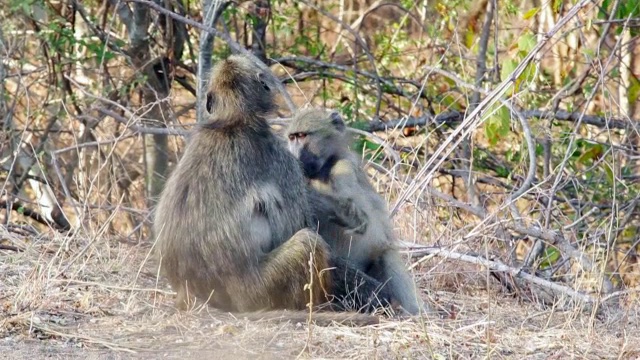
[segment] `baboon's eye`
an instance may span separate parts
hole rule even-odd
[[[213,94],[209,93],[208,92],[206,99],[206,108],[207,112],[212,113],[213,108],[214,104],[214,99]]]
[[[299,133],[293,133],[288,135],[289,140],[293,141],[297,139],[304,139],[307,135],[308,134],[301,132],[297,132]]]

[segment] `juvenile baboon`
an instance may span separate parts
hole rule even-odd
[[[370,184],[367,175],[361,168],[359,159],[349,149],[349,143],[344,122],[337,112],[311,108],[296,114],[285,131],[288,141],[290,151],[300,160],[310,187],[327,198],[335,207],[332,212],[327,212],[326,204],[317,210],[317,216],[320,224],[319,233],[327,242],[335,254],[346,258],[361,270],[383,283],[391,292],[391,296],[397,300],[406,312],[413,314],[429,309],[418,297],[415,286],[395,245],[395,237],[386,203]]]
[[[325,240],[309,228],[312,222],[303,175],[298,163],[271,130],[264,117],[275,108],[269,77],[246,57],[234,55],[218,62],[211,72],[206,98],[207,121],[197,127],[193,133],[178,164],[168,179],[157,206],[153,230],[157,240],[156,248],[160,261],[161,270],[177,293],[177,306],[183,309],[197,301],[230,312],[252,312],[282,309],[302,310],[310,303],[317,305],[324,303],[343,288],[339,276],[351,276],[346,280],[366,283],[361,289],[362,306],[371,305],[376,296],[374,292],[381,285],[376,280],[358,272],[340,259],[333,260]],[[384,290],[378,298],[387,299]],[[323,270],[334,266],[336,271]]]

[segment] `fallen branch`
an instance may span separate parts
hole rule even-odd
[[[448,259],[458,260],[477,265],[483,266],[494,272],[505,272],[516,278],[522,279],[534,284],[567,296],[582,303],[591,304],[598,304],[598,302],[594,297],[575,290],[571,288],[530,274],[497,261],[459,253],[436,247],[418,246],[412,244],[408,245],[404,245],[408,248],[407,252],[413,257],[423,257],[418,262],[424,261],[427,255],[433,255],[442,257]]]
[[[0,250],[5,250],[17,252],[21,252],[24,251],[24,250],[15,246],[3,244],[0,244]]]
[[[35,221],[53,228],[61,231],[65,231],[70,230],[70,227],[64,224],[60,224],[56,222],[52,222],[47,219],[41,214],[34,210],[25,206],[18,202],[11,202],[9,203],[5,200],[0,200],[0,208],[5,209],[10,209],[17,212],[22,215],[30,218]]]
[[[544,241],[548,244],[556,247],[566,255],[579,263],[585,271],[593,272],[596,270],[593,262],[581,251],[575,247],[566,239],[562,233],[533,227],[527,227],[511,223],[501,223],[505,228],[511,230],[520,234],[530,236]],[[428,193],[455,206],[467,211],[472,214],[481,219],[486,219],[489,215],[485,209],[467,204],[460,201],[447,194],[438,191],[430,187],[426,187]],[[612,293],[615,289],[611,281],[607,278],[606,274],[602,274],[602,281],[603,291],[606,295]]]

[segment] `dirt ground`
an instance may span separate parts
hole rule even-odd
[[[229,315],[205,310],[179,313],[172,309],[173,296],[167,284],[155,276],[153,264],[148,260],[149,246],[118,242],[53,236],[26,244],[24,252],[0,251],[0,354],[6,359],[119,359],[142,358],[191,359],[278,359],[301,358],[326,359],[461,359],[480,358],[503,359],[566,359],[640,358],[639,318],[636,307],[622,311],[614,318],[600,319],[584,312],[556,309],[521,301],[492,287],[467,286],[458,290],[438,286],[431,276],[418,275],[425,299],[451,314],[445,318],[430,316],[401,320],[382,318],[380,324],[362,327],[352,327],[343,325],[319,326],[296,323],[236,319]]]

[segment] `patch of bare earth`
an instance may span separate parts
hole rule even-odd
[[[452,313],[448,318],[424,317],[411,320],[383,319],[379,325],[360,327],[337,325],[323,327],[297,323],[244,320],[210,310],[179,312],[173,310],[173,295],[166,282],[157,279],[154,265],[148,258],[150,247],[103,239],[65,238],[55,234],[49,239],[24,241],[24,252],[0,250],[0,352],[3,358],[16,359],[53,358],[111,359],[132,358],[280,359],[297,358],[333,359],[458,358],[559,359],[570,358],[636,358],[640,356],[639,319],[635,312],[626,311],[614,320],[605,322],[578,311],[561,311],[521,302],[493,288],[456,289],[430,288],[444,282],[433,280],[438,274],[420,275],[420,284],[426,298]]]

